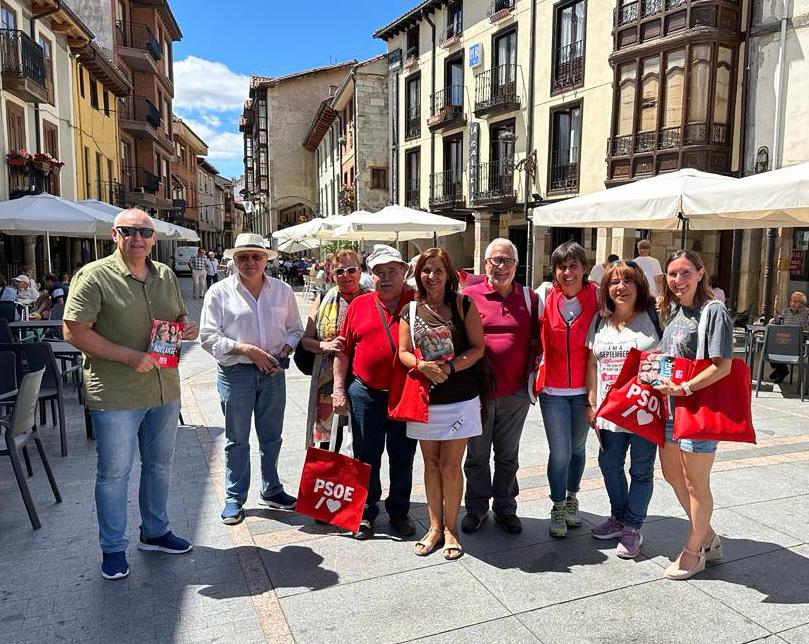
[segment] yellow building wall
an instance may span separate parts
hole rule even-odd
[[[113,93],[108,91],[109,101],[109,115],[105,115],[103,99],[104,86],[96,80],[98,87],[98,109],[92,107],[90,99],[90,74],[74,59],[72,63],[75,128],[77,199],[98,199],[109,202],[112,182],[118,181],[121,175],[120,162],[120,141],[117,117],[118,99]],[[79,74],[81,70],[84,75],[85,96],[81,97]],[[102,158],[100,178],[96,170],[96,153],[100,154]],[[108,161],[112,161],[112,177],[109,172]],[[85,168],[85,147],[88,161]],[[99,193],[99,180],[101,181]]]

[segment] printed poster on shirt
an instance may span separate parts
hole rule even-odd
[[[636,348],[635,340],[628,342],[610,342],[606,343],[600,347],[597,356],[599,363],[599,374],[598,378],[599,396],[599,400],[603,400],[606,396],[610,388],[616,381],[620,373],[628,353],[632,348]]]
[[[159,368],[177,368],[180,357],[183,330],[184,326],[182,323],[159,320],[153,320],[151,335],[149,345],[149,353],[157,362]]]

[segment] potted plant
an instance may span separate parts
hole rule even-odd
[[[32,155],[28,151],[24,149],[9,152],[6,157],[8,165],[15,166],[24,166],[32,159]]]

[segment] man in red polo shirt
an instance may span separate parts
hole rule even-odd
[[[508,239],[498,238],[489,243],[485,255],[486,279],[465,288],[464,293],[472,298],[478,308],[484,328],[486,356],[491,366],[492,376],[486,396],[486,411],[482,435],[469,439],[464,467],[466,478],[465,504],[467,513],[462,522],[462,531],[469,533],[477,531],[488,516],[490,499],[496,523],[509,534],[521,533],[521,523],[516,513],[519,489],[516,476],[519,466],[519,447],[522,430],[530,405],[527,382],[529,370],[533,368],[539,333],[536,293],[514,282],[517,265],[517,249]],[[493,477],[490,469],[490,460],[493,449],[495,465]]]
[[[398,328],[399,314],[405,304],[413,299],[413,291],[405,287],[404,278],[408,266],[396,249],[380,243],[365,260],[374,280],[375,291],[355,298],[347,310],[341,333],[345,340],[345,351],[335,355],[334,370],[333,404],[336,414],[350,413],[355,457],[371,466],[371,476],[366,504],[359,530],[354,534],[355,538],[362,540],[370,538],[374,532],[374,521],[379,513],[378,502],[381,497],[380,471],[382,455],[387,446],[390,474],[390,489],[385,505],[393,528],[404,537],[415,533],[415,522],[409,514],[413,461],[418,441],[407,438],[405,423],[390,420],[387,416],[388,392],[395,357],[398,353]],[[347,382],[348,372],[353,373],[353,381]]]

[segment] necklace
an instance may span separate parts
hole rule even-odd
[[[441,303],[436,305],[431,305],[425,300],[423,303],[425,307],[443,322],[446,324],[450,324],[450,320],[446,319],[440,311],[440,307],[445,306],[445,303]]]

